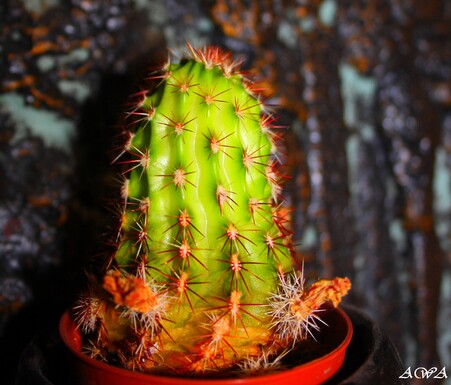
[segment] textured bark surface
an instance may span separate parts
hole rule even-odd
[[[367,311],[390,335],[408,366],[441,366],[451,361],[451,334],[448,327],[451,250],[451,3],[445,0],[340,0],[280,0],[276,1],[234,0],[185,1],[181,0],[112,0],[28,1],[2,1],[0,5],[0,115],[1,180],[0,211],[0,313],[1,359],[10,369],[26,341],[48,320],[55,320],[82,284],[83,266],[100,246],[97,237],[107,226],[105,203],[111,181],[109,145],[114,144],[114,127],[122,107],[146,67],[161,62],[167,48],[180,50],[188,39],[193,45],[218,44],[246,58],[246,65],[266,75],[266,84],[281,107],[280,122],[291,127],[287,150],[287,168],[292,178],[287,183],[288,198],[293,204],[299,242],[310,275],[328,278],[336,274],[348,275],[355,283],[349,301]],[[31,318],[37,320],[30,326],[25,322]]]

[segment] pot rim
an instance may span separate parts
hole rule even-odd
[[[175,376],[169,376],[140,372],[118,367],[92,358],[82,353],[80,349],[81,337],[77,328],[70,310],[65,311],[62,316],[59,323],[59,333],[64,343],[75,356],[86,364],[90,366],[109,371],[110,373],[142,381],[152,379],[150,378],[158,379],[159,383],[174,384],[174,380],[178,384],[192,385],[200,382],[203,384],[244,384],[253,385],[262,384],[262,379],[267,383],[273,384],[281,380],[289,373],[312,370],[320,366],[326,361],[331,363],[335,360],[344,359],[346,349],[350,343],[353,335],[353,326],[351,320],[345,311],[338,307],[330,309],[336,311],[345,322],[346,326],[346,334],[343,340],[331,351],[322,356],[297,366],[272,373],[263,374],[253,377],[205,378],[187,378]]]

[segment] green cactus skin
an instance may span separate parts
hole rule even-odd
[[[138,102],[128,115],[135,121],[126,130],[127,139],[117,162],[123,166],[124,184],[121,191],[120,228],[115,240],[116,246],[101,283],[93,282],[90,290],[79,301],[75,309],[79,326],[90,339],[85,348],[90,356],[109,361],[118,361],[121,366],[147,371],[163,371],[167,369],[185,374],[196,374],[243,365],[247,368],[252,357],[276,355],[293,341],[307,336],[309,324],[316,328],[314,310],[318,299],[303,319],[287,330],[294,315],[281,315],[293,308],[293,299],[283,299],[280,293],[305,296],[302,279],[286,276],[293,271],[294,256],[287,212],[280,204],[280,178],[278,171],[278,142],[280,136],[272,125],[273,117],[267,112],[254,84],[239,72],[238,63],[231,60],[229,55],[214,47],[198,50],[189,47],[191,58],[175,64],[168,63],[152,78],[160,81],[152,92],[143,91]],[[332,300],[327,293],[321,301]],[[338,297],[348,291],[340,288]]]

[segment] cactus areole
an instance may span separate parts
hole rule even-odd
[[[227,370],[251,373],[277,366],[281,356],[319,327],[317,311],[324,302],[332,302],[336,307],[351,286],[348,279],[321,280],[305,288],[302,273],[296,271],[289,212],[281,205],[280,145],[281,133],[264,104],[258,87],[240,71],[239,64],[218,48],[195,49],[188,44],[189,57],[177,63],[169,62],[151,76],[156,85],[137,94],[137,101],[127,115],[133,121],[124,131],[126,139],[115,162],[121,166],[124,183],[121,189],[118,231],[114,238],[115,249],[108,261],[100,279],[93,279],[88,290],[80,298],[74,308],[76,321],[85,338],[84,351],[92,357],[135,370],[183,375],[204,376]]]

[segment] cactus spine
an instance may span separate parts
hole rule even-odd
[[[280,203],[280,185],[278,144],[280,137],[273,125],[273,116],[267,113],[256,86],[239,71],[239,63],[232,61],[229,55],[214,47],[198,50],[189,46],[190,58],[175,64],[169,63],[153,76],[159,83],[152,92],[143,91],[136,105],[128,114],[135,122],[125,130],[127,139],[117,161],[123,167],[124,182],[115,251],[108,262],[105,273],[78,302],[75,308],[76,320],[87,338],[85,349],[91,356],[113,362],[129,368],[147,371],[172,371],[197,374],[233,367],[250,368],[277,356],[294,342],[306,337],[310,328],[317,328],[315,311],[327,300],[336,305],[349,288],[349,280],[320,281],[304,290],[302,276],[293,271],[294,260],[288,214]]]

